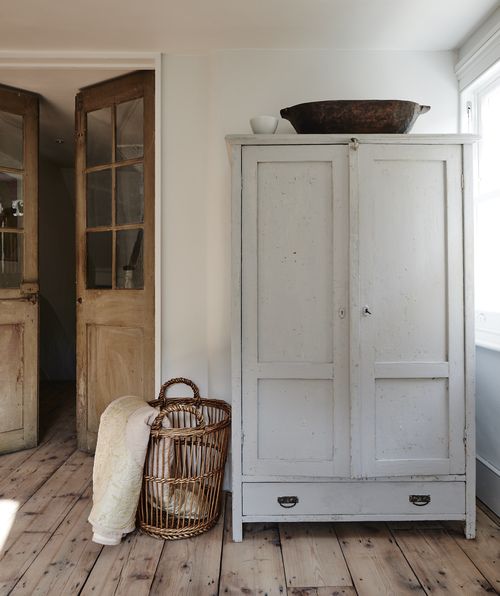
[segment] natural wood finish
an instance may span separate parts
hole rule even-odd
[[[2,356],[0,364],[0,409],[2,416],[0,423],[0,453],[35,447],[38,439],[38,302],[37,298],[38,278],[38,142],[39,102],[38,95],[9,87],[0,86],[0,110],[23,116],[23,167],[18,170],[14,168],[2,168],[2,170],[23,175],[24,228],[15,231],[22,245],[23,261],[21,288],[0,289],[0,352]],[[23,283],[29,283],[34,292],[33,296],[24,296],[22,288]]]
[[[91,451],[95,449],[99,417],[105,407],[118,395],[134,393],[148,400],[154,398],[154,137],[154,72],[141,71],[82,89],[76,100],[76,128],[77,132],[76,161],[77,309],[77,338],[78,444],[81,449]],[[115,123],[115,107],[118,103],[144,97],[144,153],[142,159],[128,160],[132,163],[144,163],[144,221],[132,227],[144,230],[143,247],[144,289],[124,290],[115,289],[115,241],[117,229],[130,229],[130,225],[115,226],[115,170],[128,162],[115,162],[112,168],[113,190],[112,231],[113,245],[112,290],[86,289],[86,112],[112,105],[112,122]],[[99,171],[100,166],[87,171]],[[113,159],[115,151],[113,142]]]
[[[92,460],[88,455],[80,452],[75,452],[69,458],[33,496],[20,509],[15,519],[15,523],[6,541],[4,553],[0,560],[0,593],[13,587],[38,555],[65,516],[73,506],[89,483],[91,474]]]
[[[240,543],[233,542],[231,518],[226,516],[224,531],[224,539],[220,578],[219,594],[227,595],[256,594],[266,594],[270,596],[280,596],[286,591],[286,584],[283,563],[279,546],[280,545],[278,528],[274,525],[254,524],[245,528],[244,541]],[[226,510],[230,510],[229,499]]]
[[[38,447],[3,455],[0,459],[0,498],[7,498],[8,493],[15,494],[17,502],[21,501],[21,493],[16,491],[18,477],[23,484],[31,482],[33,492],[46,481],[46,477],[40,483],[36,479],[28,480],[30,474],[26,469],[26,464],[39,472],[38,467],[42,461],[54,463],[52,473],[59,467],[76,448],[76,442],[74,404],[75,395],[72,383],[53,383],[49,392],[44,390],[43,383],[40,392],[41,413],[40,420],[40,433],[41,441]],[[59,401],[57,409],[52,406],[53,396],[59,396],[67,398],[63,401]],[[69,446],[66,455],[58,453],[61,446]],[[39,452],[45,449],[46,457],[40,457]],[[39,462],[32,467],[32,457]],[[26,493],[28,498],[33,494]]]
[[[372,596],[376,595],[385,596],[391,594],[396,595],[425,593],[418,580],[385,525],[381,524],[373,524],[345,523],[335,525],[340,543],[356,589],[360,596]]]
[[[287,591],[290,596],[356,596],[357,593],[354,587],[320,587],[316,588],[292,588]]]
[[[74,390],[69,383],[42,387],[42,409],[49,420],[41,446],[27,451],[23,461],[17,453],[0,456],[0,470],[8,470],[13,482],[6,482],[10,497],[16,496],[11,484],[22,486],[20,498],[27,499],[18,512],[12,528],[8,529],[7,550],[0,558],[0,596],[11,594],[110,596],[117,594],[185,596],[248,595],[312,596],[401,595],[413,592],[459,596],[498,591],[498,558],[500,547],[500,525],[478,508],[478,537],[476,541],[463,539],[459,523],[421,522],[390,522],[390,532],[386,524],[363,524],[335,523],[333,527],[340,540],[336,538],[330,523],[282,524],[280,530],[276,524],[251,525],[242,544],[231,541],[231,497],[227,497],[226,511],[212,530],[200,536],[180,541],[166,542],[133,532],[116,547],[102,547],[91,542],[91,526],[87,522],[91,492],[92,457],[75,451],[64,462],[63,446],[66,442],[74,447]],[[355,586],[317,585],[335,579],[339,544]],[[40,463],[45,480],[43,484],[27,479],[34,475],[35,461]],[[285,577],[314,584],[286,586]],[[44,459],[51,446],[56,460]],[[49,478],[49,461],[56,462]]]
[[[328,523],[315,525],[300,523],[288,523],[279,525],[281,544],[286,575],[287,587],[314,586],[320,587],[333,586],[352,586],[352,581],[339,544],[333,525]]]
[[[478,507],[477,514],[476,540],[468,540],[464,538],[461,528],[454,527],[448,530],[460,547],[474,564],[481,573],[489,582],[493,586],[496,591],[500,593],[500,526],[482,510]]]
[[[225,507],[224,506],[221,515],[213,530],[199,536],[180,541],[170,542],[165,544],[156,572],[155,577],[150,593],[159,596],[167,594],[178,594],[184,596],[216,596],[218,592],[219,575],[223,537]]]
[[[89,486],[78,500],[47,543],[33,563],[13,590],[12,594],[29,596],[33,594],[43,594],[49,596],[53,594],[74,594],[79,592],[102,548],[91,541],[92,531],[87,519],[91,508],[91,490]]]
[[[135,596],[147,596],[150,592],[151,585],[153,581],[156,569],[163,547],[162,541],[156,540],[152,541],[147,535],[135,534],[132,540],[131,548],[121,574],[120,579],[115,594],[117,596],[125,596],[131,594]]]
[[[54,473],[70,456],[76,449],[75,433],[71,429],[61,428],[60,432],[51,440],[44,443],[23,462],[9,474],[2,477],[0,484],[0,498],[9,499],[14,499],[21,505],[27,501]]]
[[[143,158],[132,158],[125,160],[121,160],[115,163],[112,162],[98,165],[86,168],[85,171],[87,173],[91,173],[109,169],[112,168],[119,168],[131,165],[142,164]]]
[[[102,549],[101,553],[88,578],[81,592],[82,596],[109,596],[114,595],[121,576],[122,570],[125,565],[130,553],[135,536],[134,533],[123,539],[120,545],[114,547],[106,546]]]
[[[395,531],[394,536],[398,544],[404,553],[406,558],[427,592],[434,594],[466,594],[471,596],[475,594],[484,594],[492,591],[492,587],[475,566],[460,547],[446,531],[440,529],[423,531],[407,530]]]

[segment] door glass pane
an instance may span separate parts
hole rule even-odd
[[[87,233],[87,288],[92,289],[108,289],[112,287],[112,232],[101,232]]]
[[[116,105],[116,132],[117,138],[116,157],[117,161],[135,158],[139,158],[143,156],[143,98],[133,100]]]
[[[23,168],[23,116],[0,111],[0,166],[15,168]]]
[[[23,187],[23,175],[3,172],[0,172],[0,227],[9,228],[15,228],[19,229],[24,227],[24,210]]]
[[[87,174],[87,227],[108,226],[112,225],[112,171],[108,169]]]
[[[87,113],[87,167],[90,167],[106,163],[111,163],[112,159],[112,127],[111,108],[105,108]]]
[[[144,283],[143,278],[143,229],[133,229],[131,230],[120,230],[116,232],[116,288],[139,289],[143,288]]]
[[[15,288],[19,287],[22,279],[23,257],[23,234],[19,234],[11,232],[0,232],[0,288]]]
[[[143,173],[143,164],[123,167],[116,169],[116,183],[117,187],[116,204],[116,221],[118,225],[133,223],[143,223],[144,219],[144,196]]]

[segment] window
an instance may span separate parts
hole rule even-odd
[[[470,92],[466,103],[470,132],[476,132],[481,136],[476,153],[475,232],[475,293],[476,315],[476,344],[500,350],[500,77],[497,70],[496,76],[491,76]]]

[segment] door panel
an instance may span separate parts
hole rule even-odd
[[[348,343],[348,317],[344,317],[347,304],[348,272],[347,236],[348,220],[347,185],[348,164],[346,147],[247,147],[243,148],[242,235],[242,265],[242,387],[244,444],[243,449],[243,474],[248,475],[268,475],[342,476],[349,474],[349,446]]]
[[[93,398],[89,400],[88,419],[88,432],[95,440],[98,429],[100,415],[108,404],[110,395],[142,395],[144,388],[143,372],[144,368],[144,333],[142,328],[128,328],[123,326],[101,325],[87,325],[88,363],[88,381],[89,393]],[[107,374],[102,374],[102,362],[106,362]]]
[[[154,73],[145,71],[134,73],[84,89],[77,96],[77,295],[77,351],[78,439],[80,448],[93,451],[95,447],[100,414],[112,400],[124,394],[133,394],[148,400],[154,398]]]
[[[373,476],[418,474],[451,474],[464,472],[464,360],[463,305],[462,193],[460,187],[461,165],[461,148],[457,146],[437,147],[370,146],[362,145],[359,150],[359,206],[360,236],[359,251],[361,312],[352,313],[353,317],[361,317],[361,426],[357,431],[362,439],[363,464],[362,475]]]
[[[38,96],[28,92],[0,86],[0,453],[36,446],[38,434],[38,207],[37,200],[38,174]]]

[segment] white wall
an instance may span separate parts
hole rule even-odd
[[[500,419],[500,352],[498,351],[477,346],[476,355],[476,419],[477,453],[478,457],[477,476],[477,496],[499,515],[500,513],[500,443],[498,431],[498,423]]]
[[[250,132],[248,121],[251,116],[259,114],[279,114],[280,108],[302,102],[323,99],[393,98],[414,100],[432,106],[431,111],[418,120],[412,132],[451,133],[458,131],[458,92],[454,66],[456,59],[454,52],[413,52],[301,50],[240,50],[215,52],[205,55],[170,55],[166,57],[164,91],[165,127],[164,133],[163,284],[162,373],[164,378],[181,375],[190,377],[200,385],[203,394],[230,400],[230,216],[229,165],[224,138],[225,134]],[[288,122],[282,121],[277,132],[289,132],[293,130]]]

